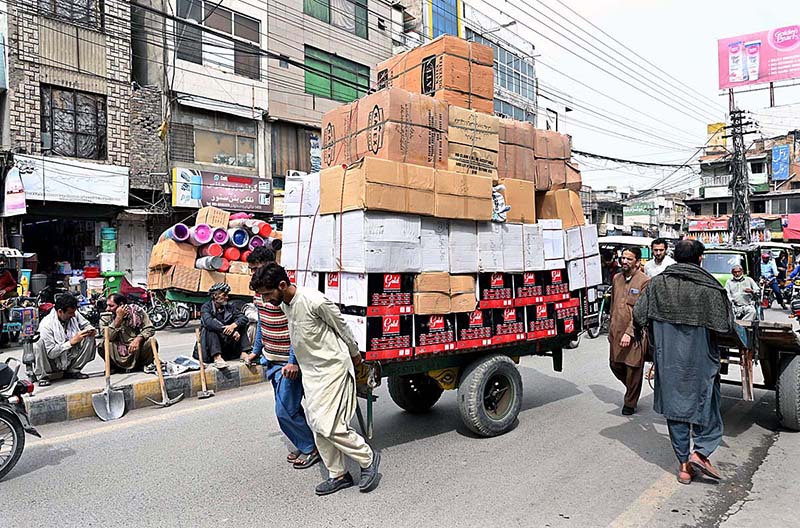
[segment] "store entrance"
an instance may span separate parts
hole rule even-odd
[[[88,265],[97,265],[100,248],[99,228],[109,226],[109,221],[102,221],[66,218],[57,218],[34,215],[27,215],[22,222],[23,252],[37,253],[38,259],[38,272],[50,275],[70,274],[66,269],[82,269]]]

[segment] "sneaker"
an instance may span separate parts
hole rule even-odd
[[[379,451],[375,450],[373,452],[373,460],[370,466],[361,470],[361,475],[359,487],[361,492],[366,493],[374,490],[378,486],[380,479],[380,474],[378,473],[381,457]]]
[[[353,477],[348,473],[342,478],[330,478],[315,487],[315,493],[319,496],[329,495],[350,487],[354,485]]]
[[[228,365],[226,361],[220,356],[218,356],[218,357],[214,359],[214,366],[218,369],[227,369]]]

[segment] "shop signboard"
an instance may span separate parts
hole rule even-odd
[[[2,217],[8,217],[26,214],[26,195],[19,169],[17,167],[13,167],[6,173],[2,212]]]
[[[772,147],[772,177],[773,181],[784,181],[789,179],[789,168],[791,160],[789,145],[780,145]],[[800,61],[800,56],[797,60]]]
[[[727,231],[728,227],[728,219],[716,219],[714,220],[693,220],[689,221],[689,231]]]
[[[177,207],[199,208],[206,206],[213,206],[232,211],[263,213],[271,213],[273,209],[272,196],[272,179],[249,176],[234,175],[211,171],[204,171],[186,168],[177,167],[173,169],[173,181],[172,206]]]
[[[790,25],[770,30],[718,40],[718,66],[719,88],[724,89],[800,78],[800,25]]]
[[[15,166],[19,171],[25,191],[26,200],[34,200],[124,206],[128,206],[129,178],[129,167],[85,162],[67,158],[55,158],[14,154]]]

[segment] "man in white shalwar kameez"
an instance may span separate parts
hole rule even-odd
[[[287,317],[291,341],[296,359],[301,369],[308,423],[314,433],[316,446],[329,472],[329,479],[316,487],[317,495],[327,495],[354,485],[352,477],[345,469],[344,460],[345,455],[357,462],[362,469],[359,487],[362,492],[372,491],[378,485],[380,457],[350,425],[357,406],[354,366],[362,362],[356,341],[336,305],[317,290],[293,286],[283,268],[274,263],[256,270],[250,285],[252,290],[264,296],[265,300],[282,308]]]

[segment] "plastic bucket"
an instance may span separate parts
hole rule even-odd
[[[218,227],[213,230],[212,238],[215,243],[221,245],[226,245],[229,241],[229,237],[227,229]]]
[[[117,240],[101,240],[101,253],[115,253],[117,246]]]
[[[117,232],[116,228],[108,227],[104,227],[100,229],[100,236],[101,240],[117,240]]]
[[[256,235],[252,237],[251,238],[248,246],[250,250],[252,250],[258,247],[264,246],[265,242],[263,238],[257,235]]]
[[[198,269],[211,271],[220,270],[223,264],[223,259],[218,256],[207,256],[196,259],[195,266]]]
[[[205,224],[200,224],[189,229],[189,240],[192,245],[197,246],[201,246],[211,242],[213,231],[211,227]]]
[[[227,247],[224,251],[223,257],[230,261],[235,261],[239,260],[241,256],[241,252],[238,248],[234,247]]]
[[[241,228],[232,228],[228,230],[228,234],[230,238],[230,243],[239,248],[243,248],[247,247],[250,236],[246,230]]]
[[[201,251],[201,255],[207,257],[221,257],[223,254],[223,250],[222,246],[216,243],[212,243],[202,247]]]
[[[189,238],[190,233],[188,228],[185,224],[179,223],[167,229],[164,233],[163,237],[167,239],[171,239],[180,242],[186,242]]]

